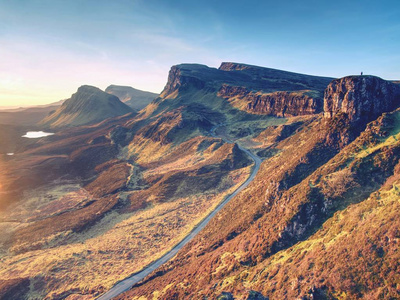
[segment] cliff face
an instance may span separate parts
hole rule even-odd
[[[316,114],[322,111],[322,98],[318,97],[312,97],[310,91],[301,91],[291,92],[281,91],[269,93],[264,93],[260,91],[251,91],[244,87],[239,87],[223,85],[217,95],[228,100],[231,104],[236,107],[252,113],[278,116],[279,117],[285,117]]]
[[[346,114],[351,123],[365,124],[375,119],[384,112],[388,112],[399,106],[400,102],[400,89],[398,85],[374,76],[349,76],[331,82],[325,91],[324,98],[324,116],[327,118],[332,118],[339,114]]]
[[[228,100],[231,105],[238,109],[253,114],[260,114],[285,117],[314,114],[322,112],[323,104],[323,91],[333,78],[313,76],[273,69],[243,64],[225,62],[217,69],[195,64],[185,64],[173,66],[170,71],[167,83],[160,98],[174,98],[185,93],[196,92],[200,90],[205,94],[212,95]],[[215,97],[214,103],[221,100]],[[184,98],[190,97],[186,94]]]
[[[172,66],[169,74],[167,83],[162,93],[161,92],[161,97],[166,97],[174,92],[178,90],[184,90],[189,88],[190,85],[198,89],[201,89],[205,87],[205,81],[200,78],[196,74],[198,75],[198,70],[202,71],[207,74],[210,68],[200,65],[195,65],[183,64],[176,66]]]

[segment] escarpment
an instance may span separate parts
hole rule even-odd
[[[181,64],[183,65],[172,66],[169,73],[167,83],[164,89],[161,94],[161,97],[166,97],[176,91],[181,90],[181,91],[187,89],[191,86],[197,89],[201,89],[205,87],[205,80],[199,77],[199,73],[204,75],[210,69],[207,66],[191,64]]]
[[[287,117],[305,115],[310,115],[322,112],[323,101],[321,96],[314,97],[310,91],[296,91],[292,92],[282,91],[278,91],[269,93],[265,93],[261,91],[251,91],[244,87],[238,87],[226,85],[223,85],[219,91],[218,96],[225,98],[235,107],[240,108],[248,112],[258,114],[272,115],[280,117]]]
[[[179,95],[196,93],[201,91],[203,96],[207,94],[214,96],[213,104],[221,102],[221,98],[225,100],[236,109],[252,114],[267,115],[281,117],[286,117],[316,114],[323,111],[323,98],[324,90],[333,78],[313,76],[237,63],[231,63],[225,62],[217,69],[195,64],[183,64],[172,67],[169,73],[168,81],[161,95],[162,99],[175,98]],[[193,95],[186,95],[185,99]]]
[[[324,115],[326,123],[329,132],[326,139],[327,143],[334,147],[338,146],[342,148],[356,138],[365,128],[368,123],[374,120],[383,113],[392,111],[400,105],[400,92],[399,85],[374,76],[348,76],[331,82],[325,91],[324,96]]]
[[[325,91],[324,98],[324,116],[327,118],[332,118],[340,114],[346,115],[351,122],[361,126],[375,119],[384,112],[388,112],[394,109],[400,105],[400,89],[399,85],[393,83],[374,76],[348,76],[331,82]]]

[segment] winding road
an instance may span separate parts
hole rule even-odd
[[[107,292],[98,298],[96,300],[109,300],[130,289],[135,284],[142,280],[152,272],[175,256],[180,249],[181,249],[195,237],[209,222],[228,202],[251,183],[254,179],[260,167],[261,159],[248,150],[238,145],[239,149],[246,153],[254,162],[254,166],[251,174],[247,180],[237,189],[232,194],[227,197],[204,219],[178,244],[163,256],[147,266],[141,271],[119,282]],[[218,137],[215,132],[218,127],[223,126],[223,124],[220,124],[213,127],[210,132],[211,136]],[[232,143],[232,142],[220,136],[226,143]]]

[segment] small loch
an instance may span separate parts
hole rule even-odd
[[[29,138],[33,139],[38,138],[49,136],[54,134],[55,133],[51,133],[42,131],[29,131],[24,135],[21,137]]]

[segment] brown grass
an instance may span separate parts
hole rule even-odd
[[[249,175],[249,168],[233,171],[226,179],[229,184],[229,189],[209,191],[203,195],[198,195],[179,199],[154,206],[133,213],[121,214],[114,212],[105,217],[97,226],[79,235],[71,233],[70,241],[76,240],[71,244],[44,250],[31,251],[27,253],[5,258],[0,262],[0,277],[6,279],[18,278],[25,276],[32,278],[43,276],[45,287],[39,291],[41,296],[55,297],[64,293],[76,294],[78,289],[81,294],[94,295],[109,288],[118,281],[141,269],[145,265],[156,259],[177,243],[207,214],[221,201],[226,194],[234,190]],[[46,290],[52,292],[47,294]]]

